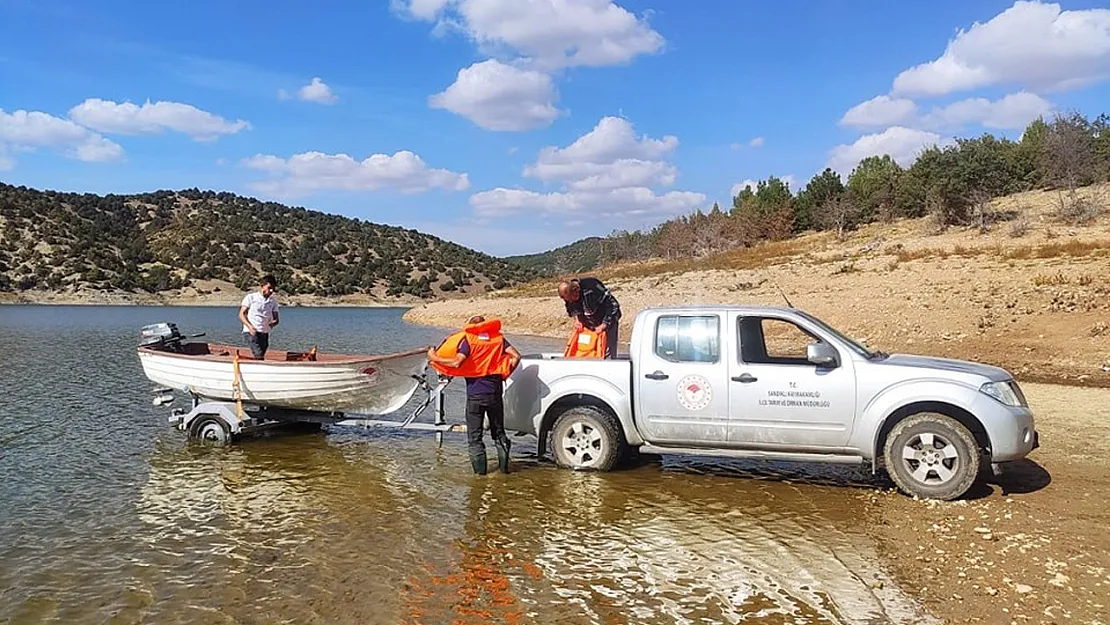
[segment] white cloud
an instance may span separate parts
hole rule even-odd
[[[39,148],[52,148],[60,151],[67,157],[89,162],[105,162],[123,159],[123,148],[99,134],[66,119],[59,118],[42,112],[18,110],[8,114],[0,108],[0,169],[11,169],[15,165],[14,154]]]
[[[434,108],[445,109],[469,119],[483,129],[500,131],[522,131],[548,126],[561,114],[555,105],[558,97],[551,76],[540,72],[521,69],[490,59],[459,70],[455,82],[444,91],[429,98],[429,105]]]
[[[598,191],[632,187],[649,187],[655,185],[672,185],[677,177],[677,169],[671,164],[659,159],[672,152],[678,146],[678,139],[670,135],[657,140],[644,136],[637,137],[632,124],[623,118],[604,117],[587,133],[565,148],[550,146],[540,151],[536,163],[525,168],[524,175],[547,182],[562,182],[572,190]]]
[[[857,105],[846,112],[840,121],[840,125],[863,128],[876,128],[908,123],[913,121],[917,114],[917,106],[912,100],[901,98],[892,98],[885,95],[881,95]]]
[[[544,173],[545,168],[586,163],[609,163],[622,159],[656,159],[673,152],[679,143],[677,137],[668,135],[660,139],[652,139],[646,136],[637,137],[632,124],[623,118],[608,116],[602,118],[593,129],[565,148],[547,147],[540,152],[536,165],[526,169],[526,175],[534,175],[542,179],[549,179]]]
[[[755,137],[749,141],[749,146],[755,148],[759,148],[764,146],[765,142],[764,137]]]
[[[453,28],[464,32],[481,47],[491,53],[507,50],[518,55],[537,68],[548,70],[577,66],[607,66],[625,63],[637,56],[661,51],[665,39],[650,27],[645,19],[608,0],[394,0],[393,7],[418,19],[438,22],[438,30]]]
[[[1041,91],[1077,88],[1110,77],[1110,9],[1062,11],[1059,4],[1020,1],[985,23],[976,23],[968,30],[960,30],[939,58],[904,71],[895,78],[893,94],[909,96],[936,96],[1000,84],[1015,84]]]
[[[566,147],[549,146],[541,150],[535,163],[525,168],[524,175],[548,183],[560,183],[563,190],[546,193],[523,189],[498,188],[474,194],[469,202],[479,216],[490,217],[521,213],[574,214],[587,213],[592,217],[644,218],[650,216],[667,216],[687,212],[705,201],[706,195],[679,190],[659,194],[651,187],[672,185],[678,177],[677,168],[662,159],[674,151],[678,144],[677,137],[668,136],[658,139],[637,135],[631,123],[619,117],[604,117],[591,130]]]
[[[894,126],[936,131],[957,130],[971,124],[978,124],[988,128],[1001,129],[1021,129],[1037,117],[1048,115],[1053,109],[1053,105],[1038,95],[1022,91],[994,101],[983,98],[974,98],[958,101],[942,107],[935,107],[926,113],[920,112],[916,104],[908,99],[879,96],[853,107],[840,120],[841,125],[863,128],[886,128]]]
[[[392,10],[402,15],[407,15],[421,20],[430,21],[434,20],[439,13],[451,0],[391,0],[390,5]]]
[[[743,182],[734,184],[731,189],[731,198],[736,196],[747,187],[750,187],[753,192],[757,189],[757,181],[750,179],[745,179]]]
[[[86,127],[102,132],[128,135],[139,134],[159,134],[167,130],[180,132],[200,141],[214,140],[223,135],[234,134],[250,128],[250,124],[242,119],[232,122],[187,104],[161,101],[152,103],[148,100],[141,106],[128,102],[120,103],[94,98],[90,98],[70,110],[69,115],[73,120]]]
[[[745,179],[744,181],[734,184],[730,191],[730,197],[734,197],[740,193],[745,187],[750,187],[754,193],[758,187],[758,181],[750,179]],[[793,193],[799,192],[798,181],[794,175],[777,176],[778,178],[788,185],[789,190]]]
[[[632,218],[663,217],[686,213],[705,202],[706,196],[700,193],[680,191],[670,191],[660,196],[647,187],[629,187],[596,192],[566,192],[538,193],[531,190],[499,188],[474,194],[470,199],[470,203],[480,217],[502,217],[519,213],[579,214],[587,213],[593,218]]]
[[[921,122],[921,127],[938,130],[961,128],[969,124],[980,124],[987,128],[1000,129],[1023,129],[1032,121],[1041,116],[1046,116],[1053,111],[1053,105],[1038,95],[1026,92],[1018,92],[994,101],[983,98],[966,99],[934,110],[924,116]]]
[[[269,173],[273,179],[255,184],[255,188],[268,193],[288,197],[298,196],[320,190],[366,191],[390,189],[404,193],[417,193],[439,188],[450,191],[462,191],[469,188],[468,174],[429,168],[419,156],[409,151],[399,151],[392,155],[374,154],[359,162],[346,154],[331,155],[318,152],[307,152],[294,155],[287,159],[271,155],[258,155],[244,160],[242,164],[247,167]]]
[[[890,155],[895,161],[904,166],[911,165],[921,150],[932,145],[945,145],[948,141],[935,133],[898,126],[893,126],[880,133],[864,135],[851,144],[837,146],[831,150],[828,166],[845,177],[863,159],[870,156]]]
[[[298,91],[298,96],[301,100],[328,105],[335,103],[338,99],[327,84],[322,81],[319,77],[314,77],[309,84],[302,86]]]

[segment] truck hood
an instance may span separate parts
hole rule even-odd
[[[872,364],[880,366],[911,367],[909,368],[938,370],[952,373],[984,377],[992,381],[1003,381],[1012,378],[1011,374],[1005,370],[994,366],[960,360],[903,354],[893,354],[884,359],[872,362]]]

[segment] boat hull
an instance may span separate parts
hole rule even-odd
[[[368,414],[386,414],[397,411],[407,403],[419,386],[419,379],[427,362],[425,353],[422,350],[380,357],[324,356],[318,361],[299,361],[273,360],[268,352],[266,360],[239,359],[241,399],[252,404],[303,410]],[[235,400],[233,384],[235,378],[234,349],[206,345],[207,354],[184,354],[140,347],[138,353],[145,375],[153,382],[206,399],[229,401]],[[283,359],[285,352],[272,354]]]

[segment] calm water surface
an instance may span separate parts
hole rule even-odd
[[[139,326],[165,320],[177,322],[183,332],[207,332],[208,340],[240,341],[235,308],[87,307],[0,306],[0,367],[5,385],[0,397],[0,623],[377,623],[388,624],[541,623],[863,623],[920,622],[921,617],[879,568],[859,517],[858,487],[871,487],[865,477],[809,468],[784,468],[790,480],[777,479],[761,465],[670,458],[604,474],[576,474],[535,458],[533,437],[514,438],[514,474],[472,475],[462,434],[447,435],[441,449],[429,433],[333,426],[320,433],[269,437],[215,449],[194,445],[166,423],[168,408],[155,408],[134,350]],[[399,310],[285,308],[273,347],[379,353],[437,343],[446,332],[406,325]],[[562,348],[559,344],[510,336],[523,353]],[[449,398],[449,421],[462,421],[461,383]]]

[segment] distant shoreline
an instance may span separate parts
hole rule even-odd
[[[0,305],[15,306],[121,306],[214,307],[237,307],[245,292],[219,296],[166,296],[113,292],[92,294],[38,293],[29,294],[25,293],[0,293]],[[426,302],[420,301],[384,302],[347,296],[332,299],[314,296],[278,294],[280,306],[292,308],[389,308],[408,309]]]

